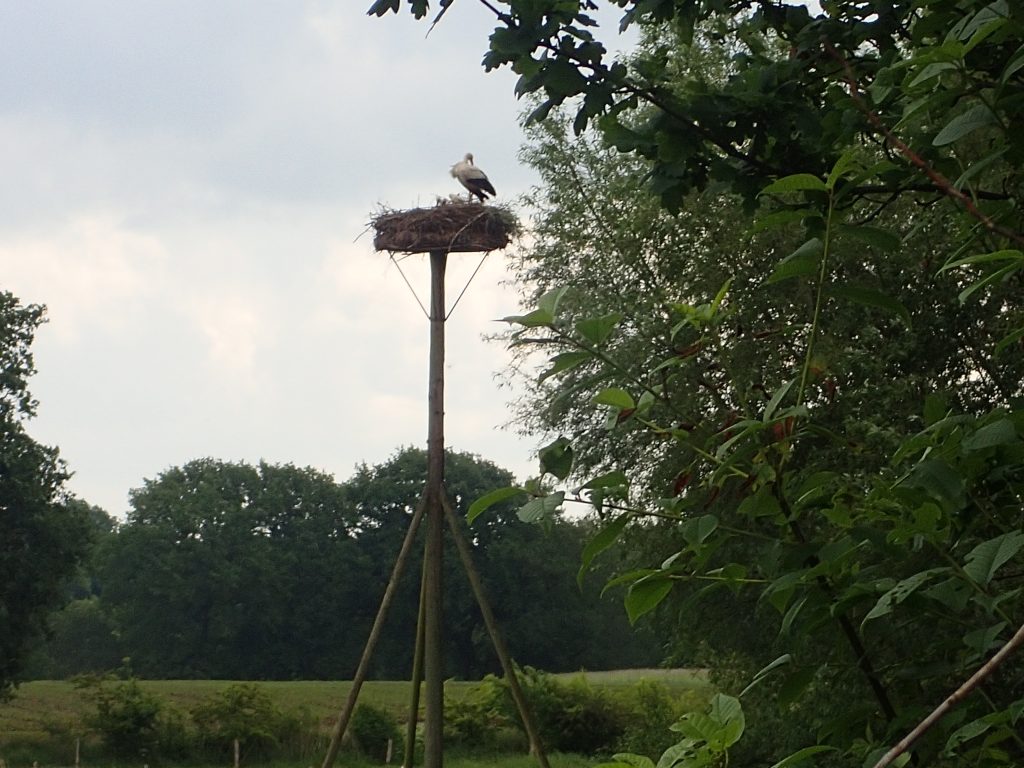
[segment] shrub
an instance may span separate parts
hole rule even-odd
[[[519,677],[524,694],[536,720],[543,746],[546,750],[593,755],[611,751],[624,735],[627,723],[627,708],[610,694],[590,686],[582,676],[567,683],[562,683],[552,676],[527,666]],[[504,712],[509,721],[521,726],[520,717],[512,702],[511,694],[505,696]]]
[[[642,680],[632,688],[622,693],[627,712],[626,725],[621,739],[615,747],[615,751],[639,754],[655,759],[679,739],[669,728],[691,707],[686,707],[663,686],[654,682]]]
[[[201,742],[216,754],[228,754],[233,748],[233,743],[236,739],[248,750],[255,750],[265,756],[277,745],[286,728],[287,719],[261,687],[251,683],[241,683],[231,685],[206,699],[192,709],[191,715]]]
[[[394,745],[400,742],[399,728],[395,719],[386,709],[367,704],[361,704],[354,710],[349,730],[357,749],[366,757],[383,763],[387,755],[389,740]]]
[[[106,676],[89,675],[77,678],[75,684],[77,688],[84,690],[95,706],[95,712],[85,717],[86,725],[98,734],[107,750],[116,757],[147,757],[153,754],[158,742],[158,725],[163,703],[154,696],[142,690],[137,679],[133,677],[121,680]]]
[[[504,733],[519,726],[518,715],[514,712],[510,719],[505,700],[508,694],[504,681],[492,675],[488,676],[459,699],[445,698],[444,744],[459,747],[497,749]]]

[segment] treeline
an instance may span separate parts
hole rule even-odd
[[[314,469],[285,465],[232,463],[203,458],[166,471],[132,492],[128,519],[118,526],[99,509],[89,509],[99,538],[92,557],[71,589],[73,601],[51,618],[51,635],[29,661],[28,678],[59,678],[116,668],[128,657],[134,673],[146,678],[287,679],[345,679],[353,674],[425,480],[425,451],[409,448],[379,466],[363,466],[344,484]],[[464,531],[510,649],[519,663],[554,671],[652,665],[661,653],[653,636],[631,630],[619,599],[599,596],[602,578],[589,579],[581,590],[575,578],[584,544],[593,533],[591,522],[560,519],[543,528],[518,521],[514,503],[491,510]],[[445,561],[445,675],[474,680],[498,669],[497,660],[455,550],[450,542]],[[422,547],[416,547],[394,600],[370,670],[376,679],[402,679],[410,675],[419,593]],[[446,458],[446,487],[458,512],[488,491],[512,483],[511,473],[470,454],[450,452]]]

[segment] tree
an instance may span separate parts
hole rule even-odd
[[[515,519],[515,505],[509,502],[494,506],[492,515],[462,527],[500,627],[517,662],[555,671],[608,667],[631,661],[652,661],[655,657],[651,638],[630,638],[621,612],[610,600],[602,600],[594,584],[582,593],[573,581],[587,531],[566,521],[554,520],[547,532]],[[359,511],[361,532],[358,539],[371,565],[370,583],[385,584],[412,514],[426,485],[427,458],[424,450],[407,447],[378,467],[361,466],[345,486],[347,501]],[[472,680],[500,668],[458,555],[448,538],[445,554],[445,673]],[[386,677],[407,677],[410,671],[412,644],[419,594],[417,577],[422,564],[420,548],[415,549],[392,608],[392,619],[378,646],[373,673]],[[457,513],[464,518],[471,502],[492,488],[513,483],[512,474],[473,454],[451,451],[446,454],[446,490]],[[610,648],[605,641],[613,636],[621,641]]]
[[[210,677],[222,679],[344,679],[352,675],[427,476],[426,452],[410,447],[378,466],[363,466],[343,485],[316,470],[263,464],[258,466],[202,460],[172,469],[133,492],[130,517],[107,541],[101,567],[99,607],[113,616],[132,666],[147,677]],[[512,521],[515,505],[465,530],[509,645],[522,662],[558,670],[615,666],[615,658],[649,662],[655,659],[650,638],[632,638],[618,604],[600,598],[597,582],[582,595],[573,581],[585,537],[584,528],[557,522],[549,535],[532,525]],[[455,550],[446,552],[445,599],[447,674],[472,679],[500,668]],[[373,660],[372,675],[380,679],[400,679],[410,674],[418,606],[422,551],[417,546],[397,592]],[[471,454],[450,452],[447,457],[447,491],[460,511],[489,488],[514,481],[508,472]],[[610,649],[603,643],[609,636],[620,640]]]
[[[543,346],[552,353],[548,410],[572,428],[540,454],[542,470],[560,480],[570,477],[578,443],[585,473],[573,479],[605,523],[587,551],[586,563],[641,518],[665,519],[665,556],[619,578],[634,620],[656,608],[682,583],[692,598],[748,594],[731,605],[774,633],[774,660],[761,645],[756,685],[783,674],[779,703],[813,702],[794,716],[819,742],[791,755],[839,765],[888,764],[887,746],[960,685],[956,713],[910,745],[927,764],[1015,765],[1024,750],[1018,731],[1024,664],[1014,658],[995,671],[983,662],[997,649],[1011,650],[1024,638],[1020,559],[1024,546],[1020,517],[1024,436],[1019,361],[1006,353],[1024,337],[1019,281],[1024,259],[1020,208],[1022,139],[1012,128],[1021,119],[1024,57],[1021,10],[1005,2],[823,3],[824,10],[761,1],[617,2],[647,36],[638,56],[609,62],[587,16],[594,4],[512,1],[491,5],[498,21],[485,66],[509,65],[520,74],[519,93],[543,92],[533,121],[564,104],[574,111],[577,134],[596,118],[603,140],[640,162],[651,189],[683,228],[700,224],[690,210],[713,201],[754,232],[753,251],[697,251],[698,269],[682,270],[679,296],[660,301],[640,321],[571,285],[539,289],[528,313],[512,317],[515,344]],[[719,46],[728,64],[707,74],[686,61]],[[531,509],[554,509],[567,492],[546,493],[534,482]],[[726,279],[710,288],[693,279],[726,265]],[[671,754],[680,760],[699,734],[681,724],[684,739]],[[844,705],[839,717],[818,706],[824,690]],[[594,276],[625,293],[620,270]],[[399,11],[400,0],[379,0],[370,12]],[[760,763],[781,757],[770,750],[746,759]],[[983,695],[976,694],[976,672],[988,676]],[[959,333],[975,335],[974,345],[957,346]],[[420,16],[427,3],[409,3]]]
[[[148,676],[215,677],[231,679],[273,679],[338,675],[357,659],[358,649],[350,637],[360,634],[365,619],[360,555],[354,539],[354,517],[347,510],[339,484],[323,472],[291,466],[234,464],[206,459],[169,470],[132,492],[129,518],[108,544],[101,573],[103,587],[102,600],[116,618],[136,670]]]
[[[43,321],[44,308],[33,305],[24,306],[10,293],[0,291],[0,697],[8,694],[18,677],[33,645],[44,636],[47,616],[64,598],[67,579],[75,573],[90,544],[88,519],[79,508],[70,503],[63,485],[68,475],[56,449],[40,445],[27,434],[24,423],[34,415],[36,404],[29,393],[27,379],[35,372],[30,347],[36,330]]]
[[[574,112],[573,129],[579,135],[594,121],[613,147],[649,161],[648,183],[669,210],[678,210],[689,191],[716,187],[737,194],[752,208],[770,181],[798,172],[824,178],[851,149],[867,150],[868,161],[854,173],[837,174],[834,201],[842,209],[860,205],[870,211],[905,197],[945,205],[965,243],[966,258],[1000,254],[960,265],[993,264],[993,282],[1004,280],[1024,268],[1024,228],[1021,217],[1023,137],[1013,127],[1020,122],[1022,88],[1022,11],[1008,0],[903,0],[891,3],[833,0],[815,15],[807,6],[764,0],[616,0],[610,4],[624,9],[620,26],[639,28],[651,44],[637,55],[612,55],[594,33],[596,2],[509,0],[483,3],[495,14],[496,26],[482,63],[489,70],[507,65],[520,76],[515,94],[538,94],[539,102],[526,121],[542,121],[559,106]],[[725,73],[689,70],[680,78],[679,53],[705,50],[710,44],[725,49],[730,63]],[[368,12],[378,16],[401,11],[402,0],[376,0]],[[803,220],[813,232],[824,224],[818,217],[799,216],[800,206],[790,206],[790,220]],[[409,0],[406,4],[418,18],[428,14],[428,0]],[[1009,345],[1024,337],[1019,315],[1004,340]],[[442,1],[435,24],[452,4]]]

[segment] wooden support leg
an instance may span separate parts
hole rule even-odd
[[[427,496],[425,493],[414,513],[387,586],[354,677],[350,691],[333,730],[329,746],[321,768],[332,768],[343,737],[355,708],[361,687],[366,677],[373,652],[380,635],[386,615],[410,554],[415,537],[427,505]]]
[[[459,527],[457,515],[445,496],[442,500],[446,518],[463,565],[505,675],[528,737],[531,754],[535,755],[541,768],[550,768],[548,760],[540,739],[537,727],[520,685],[516,671],[492,610],[486,597],[481,579],[472,558],[472,552]]]

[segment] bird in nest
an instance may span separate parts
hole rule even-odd
[[[473,153],[466,153],[464,159],[451,167],[451,176],[457,179],[470,193],[470,200],[475,196],[483,203],[488,196],[496,196],[496,191],[484,172],[474,164]]]

